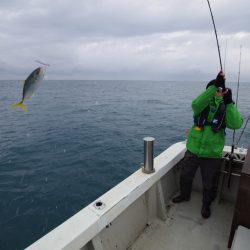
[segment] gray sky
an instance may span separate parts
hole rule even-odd
[[[0,79],[25,79],[32,70],[40,65],[34,61],[39,60],[51,64],[47,70],[46,79],[118,79],[153,80],[208,80],[215,77],[220,68],[215,37],[208,5],[206,0],[73,0],[0,0]],[[242,45],[241,74],[241,81],[250,81],[250,17],[249,13],[250,5],[250,0],[210,0],[213,12],[221,50],[222,62],[224,66],[225,50],[227,43],[226,58],[226,72],[228,81],[237,81],[239,67],[240,45]]]

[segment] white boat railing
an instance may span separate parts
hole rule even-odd
[[[107,226],[118,216],[153,185],[184,157],[185,149],[185,142],[180,142],[175,144],[174,144],[154,159],[154,164],[155,172],[151,174],[145,174],[140,169],[121,182],[116,186],[103,195],[53,230],[43,237],[28,247],[27,250],[40,250],[73,249],[80,249],[96,236],[103,229]]]

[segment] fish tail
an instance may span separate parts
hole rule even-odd
[[[28,110],[26,105],[22,102],[19,103],[11,105],[13,106],[11,107],[16,108],[21,107],[24,112],[27,112]]]

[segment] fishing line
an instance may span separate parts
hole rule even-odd
[[[209,8],[213,24],[215,34],[217,43],[217,47],[219,56],[220,67],[222,71],[222,62],[221,57],[219,44],[217,34],[216,28],[213,15],[209,0],[207,0],[207,1]]]
[[[38,60],[36,60],[34,61],[45,66],[50,66],[50,64],[45,63]]]
[[[46,70],[48,66],[49,68],[50,64],[45,63],[38,60],[36,60],[34,61],[40,64],[45,66],[44,69],[44,75],[46,72]]]

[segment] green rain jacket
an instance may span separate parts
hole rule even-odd
[[[205,125],[203,129],[199,131],[195,129],[196,125],[193,125],[188,135],[187,144],[187,149],[191,152],[199,157],[220,158],[225,144],[225,132],[223,128],[218,132],[216,134],[209,125]],[[214,96],[218,88],[212,85],[205,91],[195,99],[193,100],[192,105],[194,116],[199,117],[200,113],[209,105],[210,107],[210,111],[207,120],[209,122],[211,122],[221,102],[223,102],[223,98]],[[234,104],[235,103],[231,103],[226,105],[226,109],[225,122],[226,127],[232,129],[239,129],[243,123],[243,119],[241,115]]]

